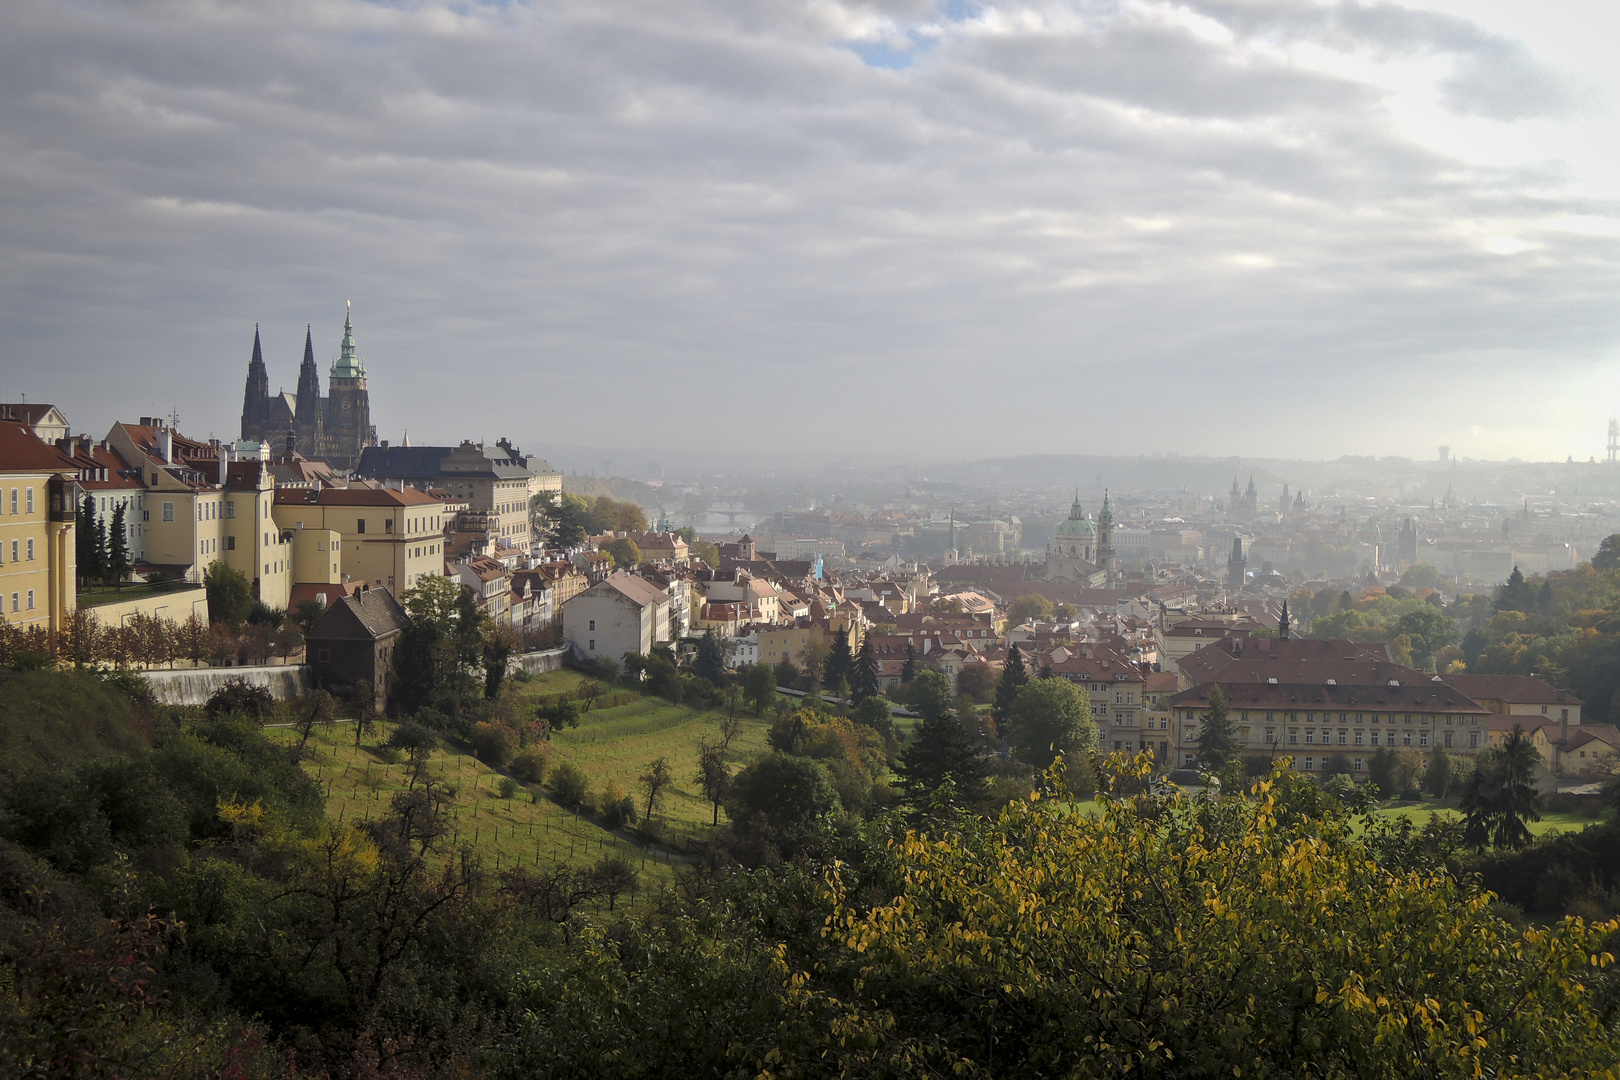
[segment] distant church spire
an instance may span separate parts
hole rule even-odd
[[[263,359],[259,327],[256,323],[251,356],[245,386],[244,401],[241,419],[241,436],[244,440],[265,438],[269,416],[269,395],[267,370]]]
[[[323,409],[319,374],[314,357],[311,326],[306,323],[306,340],[303,359],[300,368],[296,399],[296,417],[302,451],[311,456],[319,455],[323,450],[320,444],[323,431]]]
[[[346,315],[339,359],[332,365],[331,374],[332,378],[364,378],[366,374],[363,362],[357,358],[352,323],[352,313],[346,300]]]

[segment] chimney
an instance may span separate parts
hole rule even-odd
[[[219,484],[222,488],[226,486],[228,475],[228,457],[226,449],[221,445],[218,451],[219,475]]]
[[[158,429],[156,438],[158,454],[165,464],[173,464],[173,434],[167,427]]]

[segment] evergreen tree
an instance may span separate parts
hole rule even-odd
[[[980,756],[976,734],[952,712],[947,711],[918,724],[914,737],[901,756],[898,768],[908,800],[915,806],[922,807],[948,779],[971,805],[982,793],[989,771],[987,762]]]
[[[870,635],[866,635],[855,658],[853,676],[851,681],[853,701],[858,704],[879,694],[879,664],[874,651]]]
[[[1436,747],[1431,751],[1424,775],[1424,789],[1432,798],[1444,798],[1451,784],[1451,762],[1443,747]]]
[[[1001,673],[997,680],[994,703],[995,716],[1000,720],[1007,718],[1020,689],[1029,681],[1019,644],[1015,643],[1010,647]]]
[[[75,556],[78,576],[82,580],[88,580],[92,575],[92,551],[94,540],[95,499],[92,495],[86,495],[76,514]]]
[[[823,674],[823,685],[828,689],[836,692],[841,682],[849,679],[852,673],[852,665],[853,661],[846,631],[834,631],[831,646],[828,651]]]
[[[908,640],[906,648],[906,653],[901,672],[901,684],[909,684],[917,673],[915,648],[912,643]]]
[[[1553,602],[1553,592],[1550,579],[1544,579],[1538,598],[1537,609],[1543,613],[1550,613]]]
[[[1237,761],[1240,746],[1235,727],[1225,695],[1218,685],[1211,689],[1209,696],[1209,710],[1205,713],[1196,741],[1200,763],[1213,772],[1222,772]]]
[[[711,626],[705,632],[699,642],[693,667],[694,674],[717,685],[725,681],[726,673],[724,651]]]
[[[108,577],[116,583],[121,583],[130,574],[131,568],[127,538],[126,509],[121,505],[114,511],[108,546],[106,573]]]
[[[108,575],[108,537],[107,522],[104,517],[98,517],[95,522],[92,556],[93,576],[99,581],[104,583]]]
[[[1497,590],[1494,606],[1497,611],[1529,611],[1534,608],[1533,593],[1519,568],[1515,565],[1507,583]]]
[[[1499,848],[1523,848],[1531,842],[1531,836],[1526,822],[1540,820],[1540,794],[1534,782],[1534,768],[1540,761],[1540,755],[1518,724],[1500,746],[1480,754],[1473,773],[1464,784],[1459,804],[1464,816],[1464,843],[1482,850],[1487,844]]]

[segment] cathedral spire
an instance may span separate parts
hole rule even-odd
[[[251,356],[245,384],[244,401],[241,419],[241,438],[245,440],[262,440],[268,436],[267,428],[269,421],[269,395],[267,370],[263,360],[259,326],[256,324]]]
[[[356,346],[353,334],[352,317],[349,302],[346,301],[346,315],[339,359],[332,365],[331,378],[365,378],[366,374],[363,361],[357,359]]]

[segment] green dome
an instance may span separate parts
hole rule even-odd
[[[1056,535],[1062,538],[1091,538],[1097,536],[1097,527],[1084,512],[1077,495],[1068,518],[1057,526]]]

